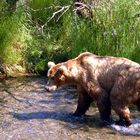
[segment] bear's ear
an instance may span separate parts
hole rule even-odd
[[[48,68],[50,68],[56,65],[55,64],[55,63],[50,61],[48,63]]]
[[[67,75],[68,71],[66,66],[62,65],[63,66],[60,66],[57,72],[57,75],[61,75],[64,74],[62,75]]]
[[[59,67],[59,71],[64,72],[65,72],[67,71],[67,67],[63,65]]]

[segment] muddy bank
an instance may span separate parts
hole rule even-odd
[[[75,111],[77,102],[77,97],[76,99],[77,94],[75,89],[71,87],[62,88],[53,93],[48,93],[45,89],[46,79],[41,77],[24,77],[16,79],[12,78],[7,80],[3,83],[0,84],[0,113],[1,111],[0,118],[0,139],[3,140],[51,140],[90,140],[94,139],[99,140],[111,140],[115,139],[124,140],[138,140],[140,137],[126,136],[122,135],[111,129],[107,127],[103,127],[100,122],[99,117],[98,109],[95,107],[90,107],[89,111],[87,112],[87,116],[83,117],[75,117],[71,114]],[[136,111],[132,111],[133,117],[140,117]]]

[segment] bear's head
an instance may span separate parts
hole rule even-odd
[[[49,91],[53,91],[62,86],[68,84],[73,84],[75,79],[76,79],[76,78],[78,71],[77,67],[74,65],[73,61],[71,62],[72,61],[68,61],[68,62],[56,64],[53,62],[48,62],[48,66],[49,68],[47,76],[48,77],[48,81],[46,87],[47,90]]]
[[[48,91],[53,91],[60,87],[61,86],[66,84],[69,74],[66,66],[62,64],[57,64],[56,66],[54,62],[48,62],[48,68],[49,66],[48,75],[47,73],[48,80],[46,88]]]

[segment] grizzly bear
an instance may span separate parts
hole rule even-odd
[[[78,102],[77,108],[74,114],[78,116],[80,115],[84,115],[93,100],[96,101],[98,109],[100,114],[100,118],[105,121],[110,121],[111,107],[118,115],[120,119],[116,122],[121,125],[129,126],[131,124],[130,113],[128,106],[130,104],[138,105],[136,106],[140,112],[140,65],[130,60],[125,58],[106,56],[98,56],[88,52],[86,52],[81,54],[75,58],[62,63],[56,64],[52,62],[48,62],[48,68],[49,66],[48,74],[47,90],[50,91],[56,90],[59,87],[68,84],[77,85],[79,93]]]

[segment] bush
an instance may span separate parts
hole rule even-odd
[[[114,0],[113,2],[111,1],[103,1],[97,8],[93,9],[93,19],[89,21],[85,20],[77,20],[77,24],[76,24],[72,21],[71,31],[72,45],[72,53],[75,57],[79,52],[88,51],[90,51],[96,54],[103,55],[107,55],[120,56],[127,57],[136,61],[140,62],[140,58],[139,58],[138,54],[135,54],[139,48],[138,44],[140,43],[140,33],[139,35],[140,27],[140,18],[135,18],[135,13],[136,15],[139,11],[139,6],[140,5],[136,4],[136,1],[130,0]]]
[[[85,51],[89,51],[99,55],[104,55],[121,56],[129,58],[135,61],[140,62],[139,51],[140,53],[139,43],[140,45],[140,17],[136,16],[140,12],[139,9],[140,4],[135,0],[100,0],[99,4],[92,9],[93,18],[81,17],[74,14],[72,4],[73,0],[30,0],[28,4],[23,7],[19,7],[17,11],[12,15],[2,16],[0,19],[0,49],[2,50],[0,53],[5,62],[14,63],[20,62],[22,60],[26,62],[27,67],[29,71],[34,72],[46,72],[47,68],[47,62],[51,60],[57,63],[73,58]],[[19,50],[15,49],[16,45],[14,44],[18,44],[17,46],[22,46]],[[64,8],[61,12],[57,12],[63,8]],[[1,12],[4,9],[0,7]]]
[[[1,7],[0,14],[1,14],[0,21],[0,52],[0,56],[4,63],[10,63],[8,64],[19,63],[19,62],[24,60],[22,58],[23,42],[24,42],[22,36],[23,38],[24,28],[23,29],[24,17],[25,17],[23,11],[22,7],[20,10],[20,8],[13,14],[8,13],[7,8],[7,4],[3,2],[3,4],[2,2],[4,8]],[[7,10],[3,11],[5,7],[5,9]]]
[[[76,56],[80,53],[84,51],[89,51],[101,55],[106,55],[121,56],[130,58],[139,62],[140,59],[136,53],[139,48],[138,45],[140,38],[140,33],[139,35],[140,27],[140,19],[134,17],[139,11],[139,6],[136,1],[130,0],[122,0],[106,1],[102,0],[97,7],[93,9],[93,19],[80,18],[80,17],[74,15],[70,10],[61,17],[59,21],[56,21],[59,15],[54,17],[51,21],[44,29],[44,34],[43,39],[46,43],[41,44],[42,47],[43,45],[46,49],[47,54],[49,54],[47,51],[54,52],[54,55],[47,58],[54,60],[56,54],[55,49],[59,50],[63,50],[60,56],[67,53],[67,57],[63,60],[68,59],[72,58]],[[64,5],[71,4],[64,0],[58,1],[52,1],[54,2],[44,0],[38,4],[39,1],[32,3],[31,7],[36,9],[38,11],[32,12],[33,19],[37,24],[42,25],[46,23],[48,18],[51,17],[56,10],[56,6],[63,4]],[[50,6],[51,10],[38,10],[37,9],[49,8]],[[59,56],[58,60],[54,61],[60,62],[62,61]],[[42,24],[38,21],[42,21]]]

